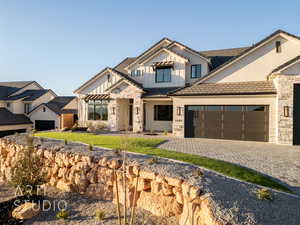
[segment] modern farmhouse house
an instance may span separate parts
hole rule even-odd
[[[0,137],[18,132],[24,132],[28,129],[34,128],[38,130],[43,130],[60,129],[72,126],[74,122],[74,117],[77,113],[77,101],[75,97],[58,97],[52,90],[44,89],[41,85],[34,81],[19,81],[17,82],[0,82]]]
[[[300,38],[286,32],[279,30],[264,39],[251,47],[208,51],[196,51],[176,41],[164,38],[137,57],[127,58],[114,68],[106,68],[84,84],[75,91],[79,99],[79,124],[84,125],[91,123],[105,123],[112,131],[130,129],[137,133],[147,130],[169,131],[179,137],[200,137],[220,139],[263,141],[284,144],[300,144],[300,138],[300,110]]]

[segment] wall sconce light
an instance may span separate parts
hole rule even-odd
[[[112,107],[112,115],[115,115],[115,107]]]
[[[284,117],[289,117],[290,115],[290,111],[289,113],[290,109],[289,111],[289,106],[284,106]]]
[[[139,109],[140,111],[139,107],[136,107],[136,115],[140,114],[139,113]]]
[[[183,113],[183,107],[177,107],[176,111],[178,116],[181,116]]]

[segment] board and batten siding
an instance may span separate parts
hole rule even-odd
[[[145,88],[166,87],[180,87],[185,85],[185,62],[182,58],[178,57],[173,54],[162,52],[162,53],[158,55],[152,59],[148,61],[145,65],[140,67],[143,72],[143,85]],[[164,62],[167,61],[174,61],[174,67],[171,71],[171,82],[166,82],[156,83],[155,80],[155,71],[152,67],[153,63],[158,62]]]
[[[251,53],[240,60],[236,62],[204,81],[206,83],[231,82],[261,81],[266,80],[268,75],[276,68],[299,55],[300,47],[300,41],[293,39],[289,37],[285,38],[281,37],[277,37]],[[276,52],[276,41],[281,41],[281,52],[279,53]]]

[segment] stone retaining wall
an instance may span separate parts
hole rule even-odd
[[[149,156],[128,153],[127,178],[127,202],[129,207],[136,205],[140,208],[150,211],[153,215],[167,217],[176,216],[177,220],[180,225],[220,225],[225,223],[216,220],[214,215],[209,196],[205,195],[201,185],[201,176],[195,175],[195,171],[196,167],[164,159],[158,159],[158,161],[153,163],[149,163]],[[122,156],[111,150],[96,148],[91,152],[87,145],[76,143],[70,143],[66,145],[62,141],[40,138],[35,138],[34,142],[36,154],[42,157],[49,184],[65,191],[75,191],[87,195],[101,199],[116,202],[116,180],[118,181],[120,198],[121,202],[124,202],[123,198],[124,194],[122,170]],[[7,181],[11,178],[12,169],[17,162],[18,153],[24,149],[26,141],[24,135],[17,135],[0,140],[0,180]],[[138,189],[137,199],[134,200],[134,191],[137,178],[138,180]],[[116,172],[116,178],[114,175],[114,169]]]

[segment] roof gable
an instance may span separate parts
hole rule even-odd
[[[140,64],[143,65],[147,62],[154,58],[154,57],[158,55],[162,52],[167,52],[168,54],[175,55],[175,56],[180,58],[184,61],[186,62],[190,60],[188,59],[187,58],[183,56],[178,53],[175,52],[170,49],[166,48],[163,48],[159,50],[153,53],[153,54],[146,58],[142,61],[141,60]]]
[[[129,64],[124,68],[127,69],[131,67],[133,65],[139,62],[139,60],[143,60],[144,57],[149,57],[147,56],[158,50],[161,48],[168,46],[169,44],[173,42],[173,41],[168,38],[165,37],[153,45],[137,57]]]
[[[297,63],[299,63],[300,61],[300,55],[296,57],[281,65],[276,68],[271,72],[274,73],[280,73],[280,72],[285,70],[289,68]]]
[[[200,79],[192,85],[196,85],[205,81],[216,75],[220,72],[224,70],[226,68],[232,65],[241,60],[248,55],[263,46],[267,43],[280,36],[281,35],[284,37],[289,36],[287,37],[291,37],[297,40],[300,40],[300,37],[296,36],[281,30],[278,30],[257,43],[251,47],[245,50],[240,54],[232,58],[218,67],[214,69],[209,73],[207,75]]]

